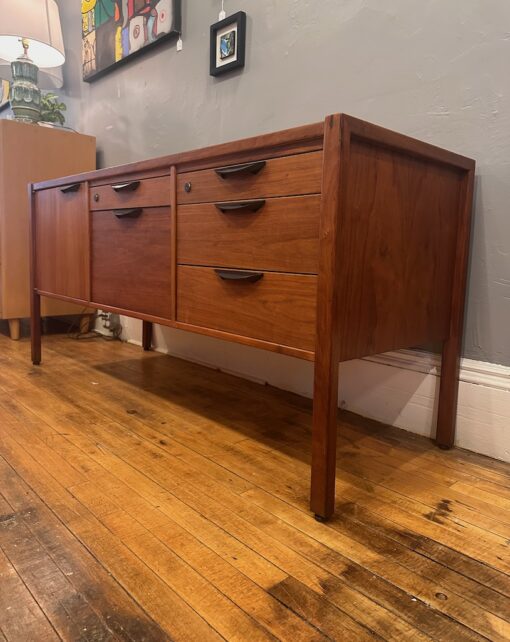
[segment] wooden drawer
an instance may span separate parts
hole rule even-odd
[[[170,208],[140,209],[136,215],[118,217],[113,211],[92,212],[92,302],[136,312],[148,314],[164,318],[171,318],[171,241]]]
[[[315,310],[317,276],[244,271],[222,270],[223,279],[214,268],[179,266],[177,273],[177,317],[180,322],[267,341],[273,343],[310,351],[315,349]],[[246,280],[247,275],[260,277],[257,281]],[[228,280],[228,277],[245,277],[238,280]]]
[[[90,210],[106,210],[119,208],[168,206],[171,202],[171,184],[169,176],[164,176],[140,180],[125,180],[121,178],[112,184],[90,187]]]
[[[263,198],[321,193],[322,151],[313,152],[256,162],[179,174],[177,200],[182,204],[256,198]]]
[[[301,273],[317,273],[318,266],[320,195],[249,201],[231,201],[226,203],[183,205],[178,208],[178,262],[182,264],[231,267]]]

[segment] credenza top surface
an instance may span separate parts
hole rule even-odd
[[[245,159],[263,158],[269,156],[292,154],[322,149],[326,121],[256,136],[234,141],[117,166],[111,167],[33,184],[33,190],[39,190],[62,186],[71,182],[84,181],[103,181],[119,177],[143,173],[169,173],[170,166],[176,166],[178,172],[198,170],[223,164],[241,162]],[[385,146],[398,148],[411,154],[466,170],[473,169],[475,162],[471,159],[418,140],[366,122],[351,116],[341,114],[342,121],[352,134]]]

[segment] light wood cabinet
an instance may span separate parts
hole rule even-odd
[[[27,184],[56,177],[94,169],[96,160],[95,138],[68,131],[0,119],[0,318],[9,320],[12,338],[19,337],[19,320],[30,316],[29,221],[29,209]],[[67,302],[43,298],[41,311],[43,316],[55,316],[80,313],[84,308]],[[58,259],[53,269],[59,270]],[[82,298],[81,293],[76,298]]]

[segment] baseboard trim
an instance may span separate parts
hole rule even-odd
[[[460,381],[479,385],[483,385],[502,390],[510,391],[510,367],[465,358],[461,360]],[[364,360],[391,366],[439,376],[441,359],[438,355],[420,350],[400,350],[365,358]]]
[[[360,415],[424,436],[433,437],[435,433],[440,366],[440,358],[432,353],[416,350],[401,350],[340,364],[339,406]],[[501,460],[510,462],[510,367],[463,358],[461,362],[456,435],[456,446]],[[308,397],[312,397],[313,381],[313,364],[288,357],[271,354],[253,367],[253,349],[235,345],[225,353],[215,348],[218,344],[207,338],[198,345],[179,340],[179,335],[173,330],[169,342],[165,332],[156,350],[262,384],[266,383]],[[128,337],[128,342],[141,345],[139,340]]]

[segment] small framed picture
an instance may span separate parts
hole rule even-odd
[[[235,69],[244,67],[245,63],[246,33],[246,12],[240,11],[211,26],[210,31],[210,75],[216,76]]]

